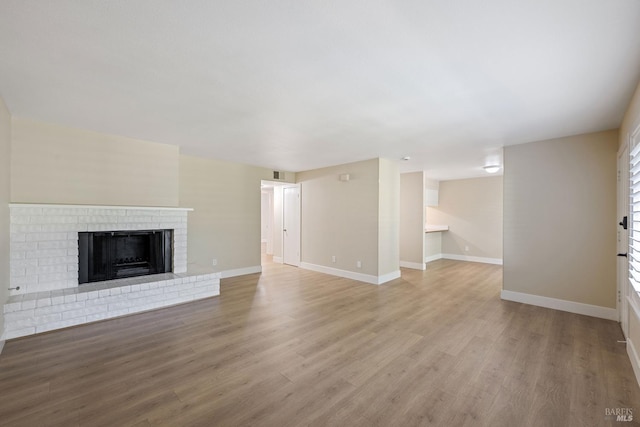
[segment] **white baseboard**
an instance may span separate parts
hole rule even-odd
[[[441,254],[442,258],[447,259],[463,261],[471,262],[475,262],[499,265],[503,265],[503,260],[500,258],[491,258],[483,257],[469,256],[453,254]]]
[[[275,263],[283,264],[283,258],[281,257],[273,256],[272,262],[273,261]]]
[[[322,273],[364,282],[366,283],[378,285],[382,284],[400,277],[401,275],[400,270],[380,276],[377,276],[360,273],[313,264],[305,262],[300,262],[300,268],[301,268]]]
[[[627,341],[626,346],[628,355],[638,384],[640,385],[640,358],[631,340],[632,339],[627,338],[626,341]]]
[[[256,273],[262,273],[262,268],[259,264],[258,266],[254,266],[236,269],[222,271],[220,272],[221,278],[227,278]]]
[[[443,258],[442,254],[441,253],[426,257],[425,258],[424,262],[427,263],[438,260]]]
[[[425,265],[424,263],[420,263],[405,261],[400,261],[399,263],[400,267],[419,270],[425,270]]]
[[[375,284],[379,285],[383,284],[401,277],[401,272],[400,270],[396,270],[396,271],[379,276],[378,277],[378,282]]]
[[[1,340],[3,341],[0,341],[0,355],[2,352],[3,348],[5,344],[5,340]],[[0,335],[1,336],[4,334]]]
[[[505,290],[501,290],[501,299],[511,301],[537,306],[594,317],[617,321],[618,317],[618,313],[616,309],[592,305],[570,301],[552,298]]]

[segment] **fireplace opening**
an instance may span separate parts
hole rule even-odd
[[[79,232],[79,284],[168,272],[172,272],[172,230],[147,230],[139,231]]]

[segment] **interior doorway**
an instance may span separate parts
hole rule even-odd
[[[300,185],[296,184],[262,180],[261,185],[261,253],[262,265],[270,263],[284,263],[298,267],[300,263]]]
[[[261,251],[262,263],[268,262],[272,261],[273,256],[274,212],[274,189],[272,185],[261,184]]]

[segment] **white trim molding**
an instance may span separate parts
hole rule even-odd
[[[443,258],[443,256],[441,253],[430,256],[426,257],[425,256],[424,262],[427,263],[438,260]]]
[[[628,354],[632,367],[634,373],[638,384],[640,385],[640,357],[637,352],[630,338],[627,338],[626,341],[627,354]]]
[[[300,268],[301,268],[322,273],[354,280],[376,285],[380,285],[392,280],[399,278],[401,274],[400,270],[395,271],[384,275],[378,276],[360,273],[313,264],[305,262],[300,262]]]
[[[273,261],[274,263],[283,264],[283,258],[279,256],[273,256]]]
[[[453,254],[444,254],[444,253],[440,255],[444,259],[448,259],[462,261],[483,263],[490,264],[499,265],[503,265],[503,258],[493,258],[483,257],[469,256]]]
[[[419,270],[424,270],[426,269],[424,261],[423,263],[419,263],[406,261],[400,261],[399,263],[400,267]]]
[[[0,343],[0,354],[1,354],[5,344],[5,340],[1,340]],[[0,336],[4,336],[4,330],[0,335]]]
[[[257,265],[259,266],[254,266],[242,268],[227,270],[220,272],[221,278],[227,278],[245,275],[258,273],[262,273],[262,265]]]
[[[396,271],[379,276],[378,277],[378,282],[375,284],[379,285],[384,284],[390,281],[397,279],[401,277],[401,272],[400,270],[396,270]]]
[[[523,293],[506,290],[501,290],[501,299],[516,302],[553,309],[583,315],[617,321],[618,313],[616,309],[564,300]]]

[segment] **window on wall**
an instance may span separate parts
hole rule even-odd
[[[630,185],[630,193],[631,213],[629,235],[629,278],[636,292],[640,292],[640,129],[639,127],[631,138],[630,167],[629,171]]]

